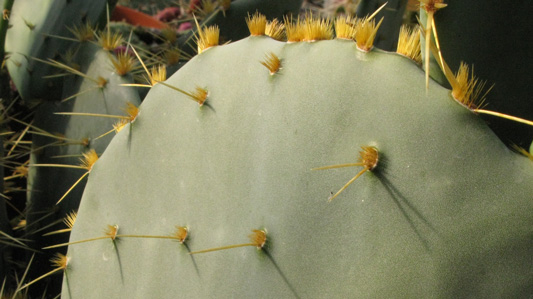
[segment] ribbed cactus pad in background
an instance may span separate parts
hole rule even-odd
[[[80,47],[74,60],[81,65],[81,71],[87,78],[73,75],[64,79],[66,83],[63,89],[63,97],[66,101],[43,102],[37,110],[34,126],[51,134],[57,134],[57,138],[39,135],[34,136],[33,147],[35,151],[31,155],[32,164],[55,164],[78,165],[83,152],[93,149],[99,154],[103,153],[107,145],[112,139],[112,134],[97,139],[97,137],[112,129],[117,119],[91,116],[65,115],[58,115],[53,113],[81,113],[111,115],[125,115],[128,101],[137,106],[141,103],[137,93],[133,88],[121,86],[123,84],[132,83],[131,75],[121,76],[117,74],[111,62],[112,54],[91,43],[87,42]],[[44,206],[53,207],[84,171],[77,169],[71,169],[48,167],[31,167],[28,181],[31,192],[28,200],[32,205],[34,209],[41,210]],[[84,186],[76,190],[68,195],[59,207],[63,215],[77,208]],[[107,83],[103,87],[99,87],[95,80],[100,80]],[[51,184],[56,188],[50,188]]]
[[[51,75],[55,69],[38,62],[35,58],[44,60],[51,59],[58,60],[66,51],[73,42],[68,40],[53,37],[53,36],[68,37],[72,36],[69,30],[88,22],[94,26],[105,13],[107,0],[94,0],[90,1],[76,0],[69,1],[61,0],[44,0],[40,1],[24,0],[16,0],[13,6],[10,18],[11,27],[8,31],[6,42],[6,51],[10,52],[7,66],[11,77],[19,92],[24,99],[54,99],[60,96],[62,81],[49,79],[43,81],[43,76]]]
[[[287,44],[264,37],[251,37],[231,44],[212,48],[198,55],[165,82],[188,92],[199,86],[208,90],[207,104],[201,107],[182,94],[159,83],[152,88],[142,105],[137,119],[117,135],[91,171],[70,242],[104,236],[107,225],[118,225],[120,235],[171,235],[177,226],[188,226],[190,234],[184,245],[171,240],[119,237],[112,242],[109,238],[68,246],[69,263],[63,283],[63,298],[221,298],[233,297],[300,298],[336,298],[359,297],[388,298],[521,297],[533,293],[531,268],[533,221],[533,163],[507,149],[477,116],[452,100],[449,91],[432,82],[426,92],[423,71],[406,57],[374,50],[368,53],[359,52],[352,41],[337,40]],[[327,199],[362,169],[358,167],[311,171],[315,167],[356,162],[362,146],[374,146],[380,152],[377,168],[366,172],[330,203]],[[266,229],[268,244],[262,250],[246,247],[193,255],[188,252],[245,242],[252,229]],[[281,59],[281,69],[273,75],[260,63],[271,51]]]
[[[81,43],[73,61],[80,65],[80,70],[86,77],[71,75],[64,78],[63,95],[64,101],[44,101],[36,110],[34,126],[47,133],[43,135],[34,134],[30,164],[79,165],[83,154],[92,149],[99,155],[103,153],[115,133],[99,138],[98,137],[111,130],[118,119],[91,116],[59,115],[54,113],[86,113],[110,115],[125,115],[128,102],[136,106],[140,105],[140,99],[136,90],[132,88],[121,86],[121,84],[132,83],[131,75],[118,76],[111,62],[112,54],[89,42]],[[30,167],[28,179],[28,224],[33,229],[29,231],[34,245],[38,248],[68,241],[68,234],[49,236],[43,236],[44,233],[64,228],[61,219],[78,208],[86,179],[82,180],[57,206],[56,204],[87,170],[58,167]],[[52,256],[49,251],[36,257],[34,263],[34,277],[43,274],[50,265],[49,260]],[[96,81],[106,82],[104,87],[99,87]],[[51,220],[57,220],[54,226],[50,226]],[[53,214],[43,218],[48,212]],[[58,137],[50,137],[49,134],[53,134]],[[33,230],[40,231],[34,235]]]

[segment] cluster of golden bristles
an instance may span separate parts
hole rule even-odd
[[[372,16],[364,18],[349,17],[339,16],[334,23],[329,19],[323,19],[314,15],[310,12],[302,18],[295,19],[286,17],[282,23],[275,19],[269,23],[264,16],[256,12],[255,14],[247,17],[247,23],[251,36],[267,35],[277,40],[291,42],[310,42],[333,39],[336,33],[337,38],[342,39],[355,40],[359,49],[365,51],[369,51],[373,46],[374,39],[381,22],[376,23]]]
[[[372,171],[378,166],[379,158],[379,153],[377,148],[372,146],[361,146],[362,151],[359,152],[360,157],[356,163],[349,163],[333,165],[326,166],[314,168],[311,170],[323,170],[339,168],[348,167],[361,166],[364,168],[358,173],[343,186],[337,193],[333,194],[333,192],[329,198],[329,201],[331,201],[344,191],[346,188],[367,171]]]
[[[397,49],[397,53],[408,57],[413,60],[419,64],[423,63],[422,62],[421,48],[420,39],[420,31],[419,26],[411,29],[405,25],[401,27],[398,42]]]
[[[336,35],[336,39],[355,40],[358,49],[364,52],[368,52],[373,48],[374,40],[383,18],[377,24],[373,17],[385,6],[383,6],[371,15],[363,18],[340,16],[333,22],[329,19],[322,19],[309,12],[302,18],[294,19],[286,17],[282,23],[276,19],[268,21],[265,16],[257,12],[247,17],[246,22],[251,36],[268,36],[279,41],[296,42],[310,42],[333,39]],[[421,60],[419,29],[412,29],[402,28],[399,39],[397,53],[406,56],[420,64]],[[219,44],[219,29],[214,26],[201,28],[197,22],[198,32],[198,53],[202,53],[209,48]],[[281,59],[274,53],[267,53],[264,61],[260,61],[269,71],[272,76],[281,68]],[[199,98],[195,100],[202,105],[205,93]]]
[[[309,12],[302,18],[295,19],[286,17],[282,23],[276,19],[268,22],[265,16],[257,12],[247,18],[246,23],[252,36],[258,36],[267,35],[277,40],[291,42],[300,42],[305,41],[309,42],[333,39],[336,32],[336,38],[343,39],[355,40],[359,49],[366,52],[372,49],[375,37],[383,19],[381,19],[377,24],[373,17],[385,6],[381,6],[373,15],[363,18],[339,16],[333,23],[329,18],[324,19],[316,16]],[[213,46],[218,45],[219,41],[219,29],[215,26],[200,28],[197,22],[198,30],[197,42],[198,48],[198,54]]]

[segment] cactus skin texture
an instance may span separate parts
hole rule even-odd
[[[188,225],[191,234],[186,246],[168,240],[125,238],[99,240],[69,246],[70,266],[63,281],[62,298],[221,298],[236,297],[295,298],[393,298],[522,297],[533,292],[533,277],[531,271],[533,220],[533,163],[507,149],[478,117],[451,100],[450,92],[431,81],[429,95],[423,87],[424,74],[410,59],[374,50],[365,54],[357,51],[353,42],[340,40],[287,44],[264,37],[250,37],[232,44],[211,48],[194,58],[165,82],[188,91],[200,86],[209,90],[208,107],[201,108],[187,97],[160,84],[154,86],[143,103],[138,118],[116,136],[90,173],[70,242],[102,236],[107,225],[119,225],[119,234],[171,235],[175,225]],[[329,194],[342,186],[361,169],[351,168],[311,171],[312,167],[355,162],[361,145],[373,145],[381,152],[377,168],[361,176],[332,202],[326,201]],[[244,242],[251,229],[267,229],[269,241],[264,250],[247,247],[194,255],[187,252]],[[260,63],[270,51],[280,57],[283,68],[272,76]]]
[[[44,101],[37,109],[34,124],[37,128],[71,139],[58,143],[58,139],[37,135],[33,137],[33,152],[31,156],[31,164],[54,164],[79,165],[82,154],[93,148],[99,156],[105,149],[115,133],[95,140],[95,138],[112,129],[117,119],[86,116],[55,115],[56,112],[77,112],[116,115],[125,115],[126,102],[130,102],[137,106],[141,103],[138,94],[134,89],[119,85],[134,82],[130,75],[120,76],[115,73],[110,60],[111,54],[92,43],[79,44],[78,53],[74,60],[81,65],[81,71],[91,78],[102,77],[108,81],[104,88],[95,88],[95,84],[92,80],[77,76],[66,77],[63,92],[63,99],[81,92],[76,98],[61,102]],[[82,180],[57,206],[56,203],[83,174],[87,170],[53,167],[30,167],[28,179],[28,224],[34,229],[38,229],[58,220],[57,224],[32,236],[32,245],[39,249],[68,240],[68,233],[51,236],[41,236],[45,233],[66,227],[61,221],[68,213],[78,208],[86,179]],[[51,270],[46,270],[50,265],[49,259],[56,253],[47,251],[35,258],[33,270],[36,276]],[[43,213],[53,212],[53,216],[42,219]],[[87,144],[80,144],[85,139]]]
[[[55,74],[56,70],[52,67],[44,65],[32,58],[37,58],[42,60],[53,59],[58,60],[74,42],[50,37],[49,35],[68,37],[72,36],[68,29],[83,23],[89,22],[94,25],[98,23],[100,18],[105,15],[107,0],[95,0],[91,1],[77,0],[68,1],[62,0],[45,0],[41,1],[23,0],[18,0],[14,3],[10,18],[11,27],[8,31],[6,41],[6,51],[10,53],[9,59],[6,63],[12,79],[23,99],[56,99],[61,96],[61,79],[51,80],[43,80],[44,76]]]

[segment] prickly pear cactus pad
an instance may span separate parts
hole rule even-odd
[[[100,239],[68,246],[69,264],[63,280],[63,298],[253,298],[347,298],[351,297],[392,298],[520,297],[533,292],[531,257],[533,253],[533,163],[507,149],[477,116],[452,100],[449,91],[430,81],[429,91],[424,90],[424,72],[408,58],[375,50],[366,53],[359,51],[353,41],[341,40],[293,43],[282,43],[260,35],[201,52],[164,83],[191,93],[198,87],[208,91],[207,101],[201,107],[191,98],[161,83],[154,86],[141,106],[138,118],[117,134],[90,173],[70,242],[94,238]],[[265,230],[267,239],[263,248],[254,241],[247,246],[197,254],[189,253],[211,248],[246,243],[252,230]],[[139,235],[172,236],[176,226],[188,227],[188,235],[183,244],[174,240],[134,237]],[[359,163],[361,147],[377,149],[374,168]],[[271,52],[280,59],[280,68],[273,75],[263,64]],[[327,199],[365,168],[363,173],[333,200]],[[318,170],[312,168],[355,162],[355,167]]]

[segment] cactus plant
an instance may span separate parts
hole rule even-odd
[[[428,93],[423,87],[424,75],[419,66],[403,56],[374,50],[360,51],[354,42],[340,39],[327,41],[283,43],[264,36],[252,36],[231,44],[204,49],[164,83],[154,85],[141,106],[138,118],[116,136],[91,171],[71,238],[68,253],[70,261],[64,275],[62,298],[104,297],[123,298],[173,298],[177,296],[199,298],[253,297],[259,294],[271,298],[426,297],[522,297],[533,293],[531,267],[533,220],[533,163],[508,149],[476,114],[455,103],[448,90],[431,81]],[[183,244],[167,240],[134,238],[138,235],[171,235],[175,226],[187,227],[188,236]],[[207,90],[207,100],[201,108],[189,98],[193,89]],[[341,163],[362,167],[313,171],[312,168]],[[205,249],[243,243],[243,247],[203,254]],[[337,197],[328,203],[328,194],[341,189]],[[246,235],[254,229],[253,242],[246,243]],[[317,23],[307,20],[303,24],[311,29]],[[359,161],[356,153],[364,146]]]
[[[433,83],[423,92],[419,50],[397,50],[417,62],[371,48],[376,29],[387,21],[345,17],[334,24],[338,40],[330,41],[332,21],[316,19],[315,10],[304,19],[285,18],[289,43],[281,43],[260,35],[267,33],[277,40],[284,40],[282,26],[274,20],[265,28],[252,28],[252,37],[220,48],[216,27],[201,31],[198,55],[170,80],[158,75],[164,68],[156,68],[147,78],[151,90],[137,120],[130,111],[118,125],[126,126],[98,162],[86,161],[77,167],[79,155],[94,157],[96,152],[83,152],[96,146],[99,155],[112,135],[112,119],[88,116],[86,112],[100,112],[97,107],[114,91],[138,102],[138,92],[125,90],[131,76],[109,75],[114,62],[132,63],[127,54],[119,57],[79,42],[73,50],[52,46],[66,64],[32,56],[32,64],[58,66],[85,77],[63,76],[62,90],[49,92],[52,99],[66,99],[65,103],[41,103],[34,122],[28,113],[9,114],[23,116],[24,130],[13,134],[6,144],[14,143],[3,166],[27,166],[28,133],[34,133],[29,201],[50,203],[46,206],[25,206],[12,197],[8,213],[15,238],[38,240],[29,244],[45,253],[19,261],[28,248],[23,245],[9,257],[7,282],[0,295],[29,293],[35,297],[55,296],[59,291],[54,286],[65,272],[63,297],[179,297],[228,297],[232,296],[333,297],[398,297],[523,296],[531,293],[532,278],[523,262],[531,253],[531,162],[505,148],[474,113],[479,112],[470,95],[480,94],[467,68],[461,67],[452,94]],[[90,180],[70,244],[65,237],[39,236],[61,220],[78,200],[87,175]],[[166,42],[154,47],[151,35],[146,50],[157,53],[171,44],[176,51],[174,36],[161,32]],[[80,168],[60,179],[55,168],[43,168],[41,163],[70,165]],[[243,28],[245,16],[266,3],[234,1],[233,5],[251,4],[238,19]],[[108,51],[116,46],[118,39],[107,31],[98,35]],[[248,17],[247,27],[264,27],[267,20],[256,15]],[[65,223],[69,226],[54,233],[69,232],[76,216],[70,212]],[[145,71],[162,59],[147,54]],[[417,30],[401,42],[418,45]],[[43,184],[45,172],[56,178],[52,184]],[[45,35],[49,40],[66,35],[54,31]],[[11,98],[4,93],[8,80],[1,78],[3,100]],[[438,18],[448,7],[435,15],[438,31],[444,23]],[[37,96],[22,91],[26,104]],[[89,133],[92,123],[108,123]],[[531,158],[520,143],[516,151]],[[89,63],[105,72],[87,71]],[[74,24],[63,24],[73,29],[81,19],[73,17]],[[199,21],[209,22],[212,18],[202,13]],[[205,1],[205,11],[217,1]],[[48,84],[36,77],[36,87]],[[99,289],[86,290],[87,281]],[[452,44],[441,40],[442,50]],[[450,98],[463,98],[459,106]],[[20,18],[25,12],[19,11],[12,16]],[[149,52],[138,47],[141,57]],[[23,175],[16,171],[8,180]],[[231,20],[222,30],[235,26]],[[110,114],[123,114],[122,107]],[[230,9],[225,16],[237,17]]]

